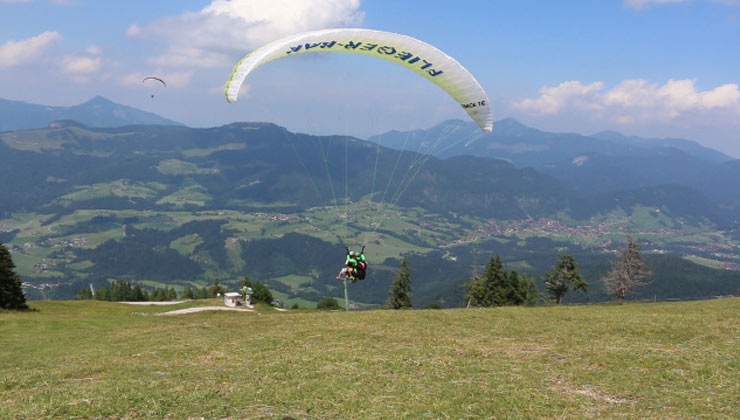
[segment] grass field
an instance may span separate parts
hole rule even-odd
[[[0,314],[0,418],[17,419],[204,419],[571,419],[594,418],[698,419],[740,419],[740,298],[725,298],[710,301],[555,307],[392,311],[322,312],[302,310],[280,312],[264,306],[252,312],[210,311],[174,316],[156,314],[197,305],[224,305],[219,301],[197,301],[168,306],[142,306],[92,301],[30,301],[36,312]]]

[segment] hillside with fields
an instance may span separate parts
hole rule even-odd
[[[442,159],[425,154],[395,150],[351,137],[295,134],[273,124],[243,123],[204,129],[158,125],[94,128],[72,121],[58,121],[44,128],[0,133],[0,177],[0,240],[10,249],[30,299],[66,299],[91,286],[101,288],[116,280],[151,287],[203,287],[216,281],[237,290],[244,276],[268,285],[285,304],[311,306],[326,296],[342,297],[343,289],[335,277],[343,261],[345,245],[356,249],[364,245],[371,263],[369,280],[351,285],[351,297],[359,307],[376,307],[383,304],[402,257],[412,262],[414,305],[464,306],[463,287],[497,254],[508,267],[539,281],[561,254],[573,254],[592,285],[588,294],[568,296],[569,302],[597,302],[611,299],[600,291],[600,278],[627,235],[636,236],[655,268],[653,282],[633,299],[691,299],[738,293],[740,286],[738,235],[727,208],[689,186],[660,185],[608,193],[586,193],[552,176],[498,159],[464,156]]]

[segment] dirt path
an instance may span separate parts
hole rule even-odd
[[[198,307],[188,308],[177,310],[160,313],[156,315],[176,315],[187,314],[205,311],[227,311],[250,312],[257,312],[253,309],[243,308],[230,307],[222,306],[206,306],[202,307]]]
[[[198,307],[187,308],[165,312],[157,313],[155,315],[177,315],[195,313],[205,311],[226,311],[249,312],[256,312],[258,311],[250,307],[239,307],[217,306],[204,306]],[[158,306],[173,305],[188,302],[187,300],[183,300],[179,301],[152,302],[150,301],[144,302],[119,302],[125,304],[143,306]],[[272,308],[278,311],[287,311],[285,308]]]
[[[156,315],[177,315],[195,313],[205,311],[227,311],[250,312],[255,312],[255,310],[250,308],[240,307],[216,306],[203,306],[201,307],[197,307],[187,308],[165,312],[160,313],[156,313]],[[178,301],[174,301],[154,302],[150,301],[142,302],[120,302],[124,304],[140,306],[161,306],[174,305],[189,302],[186,300],[182,300]]]
[[[182,300],[178,301],[155,301],[133,302],[119,302],[121,303],[131,305],[135,305],[146,306],[155,305],[159,306],[166,305],[173,305],[188,302],[187,300]]]

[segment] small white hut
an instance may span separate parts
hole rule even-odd
[[[229,292],[224,294],[224,302],[226,306],[235,307],[239,305],[239,299],[241,296],[241,294],[237,292]]]

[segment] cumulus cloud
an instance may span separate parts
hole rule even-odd
[[[73,82],[78,83],[85,83],[89,82],[97,76],[101,71],[103,67],[103,61],[101,57],[102,51],[98,46],[90,46],[80,53],[64,55],[57,60],[57,67],[60,72],[70,77]]]
[[[589,85],[585,85],[577,81],[566,81],[555,87],[543,87],[540,91],[541,95],[535,99],[527,99],[516,105],[518,108],[540,114],[553,114],[569,106],[580,107],[587,107],[591,104],[595,105],[594,97],[603,87],[603,82],[596,82]]]
[[[360,9],[360,0],[213,0],[210,5],[197,12],[190,12],[177,16],[161,19],[146,25],[134,24],[127,29],[127,36],[168,45],[165,54],[153,60],[154,64],[162,66],[178,66],[207,67],[223,65],[224,61],[230,62],[233,58],[272,40],[294,33],[330,27],[358,26],[365,16]]]
[[[344,26],[357,24],[363,19],[363,14],[359,10],[361,0],[215,0],[212,4],[204,9],[203,13],[213,16],[227,16],[239,22],[243,29],[249,29],[248,36],[259,44],[293,33],[333,26]]]
[[[67,55],[61,58],[62,67],[62,71],[71,74],[76,74],[80,75],[96,73],[99,71],[102,65],[102,61],[99,57],[91,56]]]
[[[101,67],[101,61],[100,57],[78,56],[73,56],[69,55],[62,58],[63,69],[68,73],[75,74],[91,74],[99,71]]]
[[[725,84],[709,90],[702,91],[697,89],[694,80],[670,80],[662,85],[638,79],[624,81],[610,89],[606,90],[603,82],[595,82],[587,85],[577,81],[568,81],[554,87],[541,88],[539,97],[521,101],[515,104],[515,109],[539,116],[572,113],[578,113],[584,117],[614,122],[621,124],[648,123],[669,123],[684,116],[716,111],[731,115],[735,118],[740,117],[740,89],[737,84]]]
[[[0,46],[0,68],[6,68],[18,66],[31,63],[41,57],[48,48],[55,42],[63,38],[59,33],[52,31],[47,31],[37,36],[19,41],[8,41],[4,44]]]

